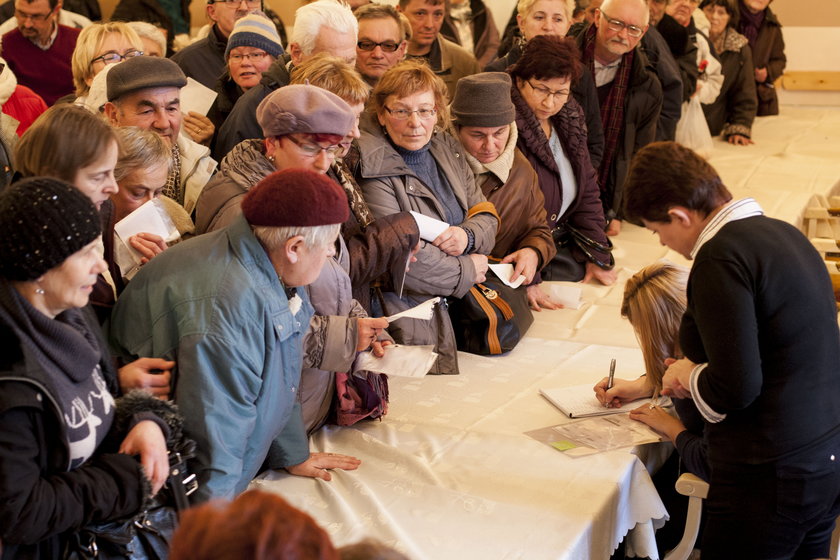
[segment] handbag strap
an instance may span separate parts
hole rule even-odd
[[[508,303],[503,298],[499,292],[480,283],[476,285],[481,291],[489,302],[496,306],[502,314],[505,320],[509,320],[513,318],[514,312]]]
[[[487,329],[488,346],[491,354],[501,354],[501,343],[499,339],[497,330],[498,322],[497,316],[492,306],[489,301],[485,296],[485,291],[487,288],[480,284],[470,287],[470,292],[488,319],[488,331]]]

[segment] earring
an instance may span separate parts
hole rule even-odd
[[[273,156],[268,156],[267,158],[269,162],[274,163],[275,161],[275,157]]]
[[[45,291],[40,287],[39,287],[35,289],[35,293],[39,295],[44,295],[45,293]]]

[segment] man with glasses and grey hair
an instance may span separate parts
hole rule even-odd
[[[211,89],[215,89],[220,75],[224,72],[226,63],[225,54],[228,39],[236,22],[246,15],[260,11],[262,4],[261,0],[207,0],[206,13],[212,24],[206,37],[195,42],[180,50],[171,57],[181,68],[186,76],[194,79]]]
[[[17,21],[17,28],[1,36],[4,57],[9,67],[17,78],[19,84],[30,88],[43,98],[47,105],[53,105],[59,98],[73,93],[74,87],[71,66],[71,57],[81,30],[58,24],[58,16],[62,6],[61,0],[15,0],[15,9],[14,14]]]
[[[654,140],[663,99],[662,86],[655,73],[650,70],[647,57],[638,46],[648,27],[650,14],[645,0],[604,0],[600,8],[595,11],[593,23],[581,31],[577,38],[583,62],[594,73],[605,140],[604,152],[598,171],[598,181],[609,235],[617,235],[620,231],[622,188],[631,159],[637,150]]]

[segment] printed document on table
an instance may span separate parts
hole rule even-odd
[[[596,417],[530,431],[525,434],[572,457],[578,457],[623,448],[661,441],[661,437],[647,425],[631,419],[627,413],[615,415]]]
[[[363,370],[384,373],[390,376],[421,378],[431,369],[438,354],[433,351],[434,345],[407,346],[403,345],[390,345],[385,347],[385,354],[381,358],[374,356],[372,352],[363,352],[358,355],[354,367],[354,371]]]
[[[425,320],[429,320],[432,318],[434,305],[438,303],[441,297],[434,297],[414,307],[409,309],[387,317],[386,318],[390,323],[400,318],[411,318]]]

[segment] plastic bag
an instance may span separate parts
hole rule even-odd
[[[712,138],[699,99],[695,96],[688,101],[682,104],[682,115],[677,124],[675,141],[693,150],[703,157],[706,158],[710,156],[713,146]]]

